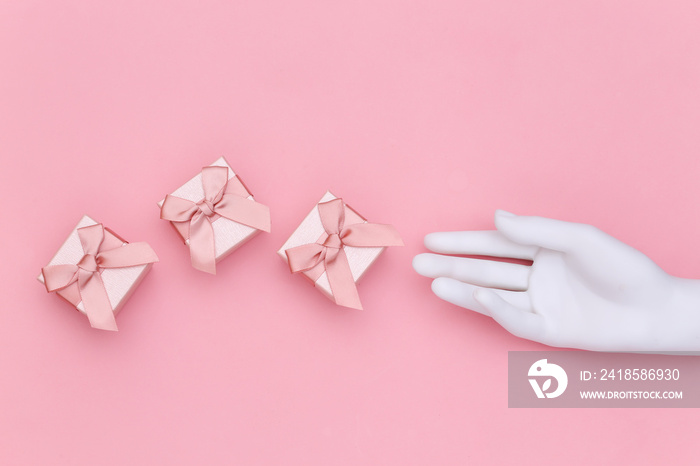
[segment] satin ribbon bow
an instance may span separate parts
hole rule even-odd
[[[105,330],[117,330],[114,313],[101,277],[101,269],[130,267],[157,262],[158,258],[150,246],[144,242],[130,243],[110,249],[102,249],[105,233],[102,223],[77,229],[77,231],[84,254],[80,261],[76,264],[70,264],[50,265],[43,268],[42,272],[47,290],[53,292],[72,286],[77,286],[80,297],[83,303],[85,312],[92,327]]]
[[[316,242],[295,247],[285,250],[292,273],[307,272],[311,279],[315,281],[326,271],[335,302],[340,305],[357,309],[362,309],[354,278],[343,246],[360,247],[370,247],[403,246],[403,242],[395,228],[390,225],[367,223],[360,223],[345,226],[345,205],[342,199],[336,199],[318,204],[318,209],[323,227],[325,231]]]
[[[270,232],[270,215],[268,207],[247,198],[249,194],[243,185],[236,177],[228,180],[228,167],[223,166],[209,166],[202,169],[202,184],[204,192],[204,198],[198,202],[194,202],[171,195],[167,195],[161,208],[161,218],[173,222],[189,222],[189,246],[192,266],[197,269],[212,274],[216,273],[215,237],[212,222],[222,217],[259,230]]]

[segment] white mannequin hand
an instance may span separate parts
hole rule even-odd
[[[425,244],[428,249],[441,254],[474,255],[533,260],[532,266],[489,260],[419,253],[414,259],[413,266],[418,273],[435,279],[431,288],[437,296],[449,302],[490,316],[514,335],[549,345],[603,351],[700,351],[700,281],[678,278],[667,274],[644,254],[591,226],[537,217],[522,217],[498,210],[495,217],[497,231],[476,231],[433,233],[426,236]]]

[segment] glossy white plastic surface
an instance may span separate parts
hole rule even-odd
[[[419,274],[433,278],[432,290],[440,298],[454,304],[489,316],[514,335],[553,346],[602,351],[700,351],[700,281],[670,276],[641,252],[590,225],[566,222],[540,217],[518,216],[498,210],[495,216],[496,230],[432,233],[425,236],[425,246],[434,253],[417,254],[412,264]],[[531,266],[486,259],[461,257],[457,255],[472,255],[532,260]]]

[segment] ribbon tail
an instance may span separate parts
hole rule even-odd
[[[325,266],[329,282],[335,301],[338,305],[361,310],[362,307],[357,289],[347,257],[342,247],[336,256],[331,260],[326,260]]]
[[[212,274],[216,274],[216,263],[215,240],[213,228],[207,216],[201,215],[195,215],[190,224],[190,229],[189,246],[192,266],[196,269]]]
[[[105,288],[99,273],[91,273],[80,269],[78,280],[79,288],[82,301],[91,327],[104,330],[117,331],[117,327],[114,313]]]
[[[158,262],[158,257],[148,243],[142,242],[124,244],[123,246],[108,250],[99,253],[99,265],[104,268],[117,268],[144,265],[149,263]]]
[[[404,244],[398,232],[392,225],[368,223],[359,223],[346,226],[341,235],[341,238],[344,244],[355,247],[374,247],[397,246],[403,246]]]
[[[265,232],[270,232],[271,228],[270,216],[270,212],[268,207],[255,201],[231,194],[226,194],[222,199],[215,207],[215,212],[220,215],[231,220]]]

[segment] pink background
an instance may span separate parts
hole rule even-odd
[[[672,274],[700,278],[699,156],[700,152],[700,3],[656,1],[315,1],[65,2],[1,0],[0,11],[0,191],[3,207],[0,330],[0,464],[299,464],[303,465],[525,463],[543,465],[575,458],[599,464],[691,463],[700,420],[694,410],[516,410],[507,408],[507,351],[546,348],[511,336],[487,318],[439,301],[410,266],[425,233],[438,230],[491,228],[494,208],[592,223],[647,253]],[[84,212],[95,217],[131,241],[148,240],[161,259],[118,317],[118,334],[90,330],[85,318],[45,290],[34,278]],[[300,277],[292,276],[275,252],[314,203],[329,187],[370,220],[395,224],[408,246],[387,250],[359,285],[365,311],[338,309]],[[194,271],[176,234],[158,216],[157,201],[220,155],[225,155],[258,198],[272,208],[273,233],[260,236],[221,263],[216,277]]]

